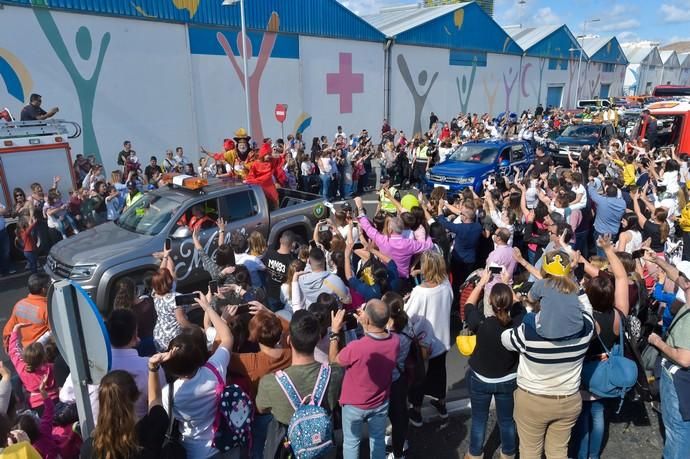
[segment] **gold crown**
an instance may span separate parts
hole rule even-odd
[[[543,263],[543,267],[545,272],[552,275],[557,276],[567,276],[570,272],[570,265],[568,264],[564,265],[561,255],[555,255],[551,263],[547,263],[546,256],[544,256]]]

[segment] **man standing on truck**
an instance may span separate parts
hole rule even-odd
[[[34,93],[30,95],[30,102],[22,109],[20,117],[21,121],[34,121],[45,120],[54,116],[59,110],[58,106],[53,108],[47,112],[41,108],[42,99],[41,95]]]

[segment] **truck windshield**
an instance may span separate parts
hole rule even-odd
[[[601,126],[595,125],[571,125],[566,128],[561,134],[561,136],[566,137],[584,138],[587,137],[599,137],[601,129]]]
[[[140,234],[147,235],[154,235],[160,233],[170,220],[180,205],[178,201],[154,194],[146,194],[125,211],[115,222],[120,227],[126,230]]]
[[[498,152],[497,148],[489,146],[479,145],[463,145],[454,152],[449,159],[457,161],[480,163],[481,164],[493,164],[497,156]]]

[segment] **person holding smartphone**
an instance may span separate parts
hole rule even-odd
[[[175,290],[175,269],[174,264],[170,255],[170,249],[164,247],[162,254],[161,264],[159,270],[152,276],[151,285],[153,293],[154,306],[157,314],[157,319],[154,328],[154,339],[156,347],[160,353],[167,350],[169,342],[178,335],[179,335],[183,327],[191,325],[187,318],[185,306],[177,304],[176,298],[178,294]]]

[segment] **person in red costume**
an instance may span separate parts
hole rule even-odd
[[[258,155],[258,159],[252,163],[244,183],[255,184],[261,186],[271,209],[276,209],[278,206],[278,194],[275,183],[276,180],[283,187],[287,182],[287,178],[283,169],[284,159],[284,155],[277,158],[272,155],[272,149],[270,144],[264,143],[260,149]]]

